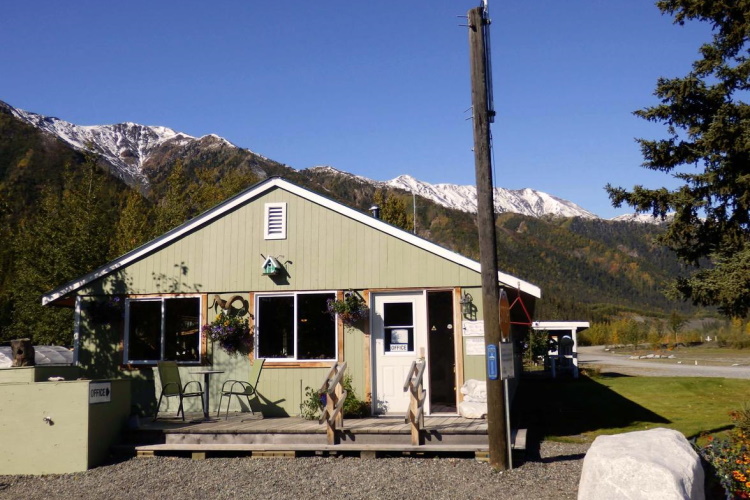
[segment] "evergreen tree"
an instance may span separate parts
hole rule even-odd
[[[405,230],[410,230],[412,217],[407,213],[405,201],[392,193],[385,194],[379,189],[374,194],[373,202],[381,208],[381,219],[388,223]]]
[[[678,333],[687,322],[677,311],[672,311],[668,319],[668,326],[674,340],[674,344],[676,345],[678,341]]]
[[[127,195],[121,206],[119,217],[114,231],[114,235],[109,253],[109,258],[113,259],[136,248],[155,236],[151,222],[152,214],[151,207],[141,194],[132,189]]]
[[[26,337],[38,344],[61,344],[68,345],[72,343],[72,310],[68,308],[46,307],[41,306],[41,295],[76,277],[92,270],[105,262],[116,215],[114,193],[107,189],[105,180],[108,174],[100,169],[94,156],[88,155],[85,164],[79,167],[66,166],[63,176],[63,189],[59,191],[51,187],[45,187],[37,211],[20,224],[14,247],[14,281],[11,287],[13,307],[11,324],[4,334],[4,339]]]
[[[202,168],[196,168],[195,173],[196,178],[191,188],[191,204],[196,215],[201,213],[224,201],[257,182],[257,178],[254,174],[235,168],[222,173],[216,169]]]
[[[170,172],[165,182],[166,186],[165,191],[158,201],[155,212],[154,231],[155,235],[160,235],[181,224],[190,218],[194,214],[190,202],[190,182],[184,167],[182,161],[178,160]]]
[[[750,106],[742,100],[750,88],[750,63],[748,41],[750,34],[750,0],[661,0],[656,4],[662,12],[672,15],[678,25],[693,20],[710,23],[713,29],[713,41],[700,47],[700,58],[693,63],[692,70],[682,78],[659,78],[655,93],[661,103],[636,112],[641,118],[666,125],[669,137],[661,140],[639,140],[646,168],[671,174],[684,184],[675,189],[650,189],[637,185],[630,191],[608,185],[607,189],[614,206],[618,207],[625,203],[640,211],[663,217],[670,211],[676,215],[661,240],[684,262],[694,265],[704,264],[703,268],[689,276],[678,279],[672,288],[673,296],[691,300],[696,304],[718,306],[723,313],[732,316],[746,316],[750,310],[750,140]],[[712,264],[706,267],[706,258]]]
[[[14,281],[10,289],[13,306],[10,326],[5,331],[3,341],[15,338],[31,338],[35,344],[72,344],[72,311],[67,308],[44,308],[41,304],[41,295],[68,280],[73,276],[70,256],[73,252],[67,230],[62,221],[64,215],[61,204],[61,195],[50,188],[45,188],[37,211],[20,225],[15,241],[15,258]]]
[[[13,259],[13,233],[11,229],[11,211],[6,192],[1,182],[0,184],[0,241],[5,242],[0,247],[0,339],[5,338],[5,330],[10,321],[10,317],[12,309],[11,295],[8,291],[9,284],[12,282],[11,275],[11,271]]]

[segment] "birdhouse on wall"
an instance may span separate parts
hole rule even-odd
[[[280,271],[282,266],[281,265],[276,258],[272,256],[268,256],[265,260],[262,267],[263,275],[269,276],[273,276],[277,275]]]

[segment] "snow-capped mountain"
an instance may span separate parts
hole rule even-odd
[[[665,219],[663,220],[648,213],[634,213],[630,214],[625,214],[617,216],[611,219],[612,221],[625,222],[648,224],[654,224],[658,225],[662,224],[666,224],[674,218],[674,214],[672,213],[667,214]]]
[[[477,208],[477,194],[476,187],[472,185],[438,184],[432,184],[420,181],[408,175],[402,175],[389,181],[381,182],[341,171],[329,166],[317,166],[308,170],[314,173],[324,173],[344,176],[362,183],[367,183],[382,187],[392,187],[413,193],[445,207],[476,214]],[[495,188],[494,193],[495,211],[499,213],[512,212],[534,217],[550,216],[565,217],[580,217],[588,219],[597,219],[596,215],[569,201],[533,189],[511,190],[500,188]]]
[[[244,164],[262,178],[268,175],[284,175],[278,171],[269,173],[268,165],[275,162],[244,148],[240,148],[225,139],[212,134],[198,138],[161,126],[146,126],[128,122],[111,125],[80,126],[60,119],[18,109],[0,101],[0,108],[6,108],[17,118],[60,139],[74,149],[81,151],[91,148],[112,166],[113,173],[130,184],[144,190],[148,190],[152,181],[170,160],[192,156],[204,157],[207,152],[222,150],[227,154],[242,156],[237,164]],[[477,198],[476,187],[472,185],[432,184],[420,181],[408,175],[402,175],[387,182],[378,181],[340,171],[329,166],[318,166],[306,170],[312,173],[324,173],[347,176],[361,182],[381,187],[393,187],[413,193],[446,207],[472,213],[477,211]],[[536,217],[544,216],[598,218],[595,214],[571,202],[546,193],[531,189],[511,190],[503,188],[494,188],[495,211],[499,213],[510,212]],[[650,217],[627,215],[614,219],[619,220],[649,222],[659,222]]]
[[[148,191],[154,172],[149,170],[158,169],[165,156],[181,157],[186,154],[226,148],[236,152],[244,151],[258,159],[267,160],[267,158],[236,146],[229,141],[214,134],[210,134],[199,138],[161,126],[146,126],[129,122],[107,125],[80,126],[60,119],[18,109],[0,101],[0,106],[8,110],[17,118],[37,128],[55,136],[73,148],[81,152],[91,149],[112,167],[114,174],[132,185]],[[256,166],[250,165],[254,170],[258,170]],[[263,172],[257,171],[263,176]]]
[[[538,191],[529,188],[518,190],[511,190],[503,188],[494,188],[494,204],[496,213],[512,212],[535,217],[547,216],[568,217],[580,217],[590,219],[598,218],[596,215],[569,201]],[[476,187],[472,185],[438,184],[431,184],[420,181],[408,175],[401,175],[385,184],[408,191],[429,199],[441,205],[463,211],[475,213],[477,209],[477,194]]]
[[[184,145],[196,138],[165,127],[155,126],[145,126],[129,122],[111,125],[79,126],[63,120],[9,107],[13,115],[37,128],[53,134],[77,150],[84,151],[90,147],[118,170],[122,177],[145,184],[149,183],[143,172],[144,164],[156,149],[168,142],[176,146]]]

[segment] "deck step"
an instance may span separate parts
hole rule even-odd
[[[339,444],[329,445],[324,425],[294,417],[280,418],[250,418],[241,414],[208,422],[165,420],[142,422],[139,430],[161,434],[161,439],[137,440],[137,432],[134,438],[124,442],[118,451],[121,455],[130,451],[130,456],[191,455],[197,459],[228,454],[260,457],[350,454],[368,458],[389,454],[480,454],[488,450],[487,421],[465,419],[455,416],[428,416],[425,420],[425,429],[422,435],[423,445],[412,445],[410,428],[401,417],[378,417],[362,419],[348,419],[337,433]],[[517,450],[525,446],[525,432],[514,432],[512,442]]]
[[[373,458],[380,454],[444,454],[473,453],[477,457],[487,453],[489,445],[423,445],[419,446],[398,444],[340,444],[336,445],[318,444],[159,444],[135,447],[136,454],[140,459],[160,455],[181,454],[190,453],[194,459],[202,459],[213,453],[223,453],[246,454],[255,458],[283,457],[287,458],[318,453],[332,454],[347,453],[354,453],[367,458]]]
[[[167,433],[164,444],[175,445],[227,444],[250,445],[281,445],[290,446],[301,445],[320,446],[328,444],[326,435],[320,432],[292,434],[286,433],[249,432],[213,433]],[[340,445],[360,446],[385,444],[403,446],[411,443],[411,435],[405,432],[395,433],[352,432],[345,430],[340,432]],[[425,445],[445,446],[450,445],[460,445],[473,446],[487,444],[487,436],[478,434],[444,434],[427,430],[424,434]]]

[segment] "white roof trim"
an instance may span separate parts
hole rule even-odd
[[[133,250],[95,270],[42,296],[42,304],[46,305],[80,288],[97,279],[107,275],[170,243],[195,229],[220,217],[225,213],[274,188],[280,188],[374,228],[476,272],[481,272],[481,267],[479,263],[370,216],[278,177],[273,177],[261,182],[236,196],[171,230],[159,237]],[[536,286],[499,271],[498,280],[504,285],[516,288],[537,298],[541,298],[541,290]]]

